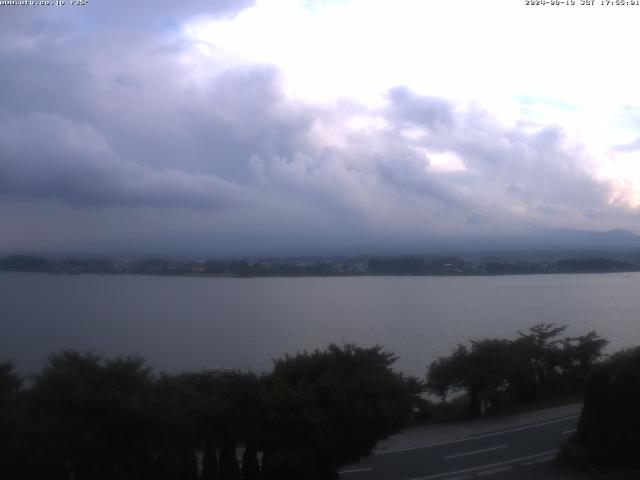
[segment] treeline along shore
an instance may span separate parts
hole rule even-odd
[[[518,275],[572,273],[640,272],[640,256],[560,258],[517,259],[487,258],[472,261],[456,257],[430,257],[412,256],[378,257],[362,256],[342,257],[276,258],[212,260],[201,259],[189,260],[102,258],[77,258],[51,259],[29,255],[10,255],[0,259],[0,271],[72,274],[114,274],[240,277],[330,276],[400,275],[429,276]]]
[[[640,347],[605,357],[602,350],[608,342],[593,331],[577,337],[564,336],[565,327],[540,323],[510,339],[481,339],[458,345],[451,354],[433,361],[423,378],[408,377],[392,370],[396,356],[379,346],[364,348],[351,344],[295,354],[275,360],[272,371],[260,374],[228,370],[207,370],[175,374],[155,373],[141,357],[103,358],[93,354],[65,351],[51,355],[40,372],[29,379],[21,378],[10,362],[0,364],[0,478],[70,480],[258,480],[321,480],[338,478],[337,468],[370,454],[377,442],[412,422],[442,421],[439,415],[457,405],[466,417],[497,412],[546,400],[585,395],[584,407],[578,429],[563,450],[563,457],[579,464],[640,467],[636,449],[640,426]],[[428,400],[425,393],[440,397],[440,401]]]

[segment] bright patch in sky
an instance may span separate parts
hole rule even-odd
[[[429,161],[429,168],[437,172],[450,172],[465,171],[466,169],[462,160],[454,152],[431,152],[425,151],[424,153]]]
[[[640,99],[636,84],[637,74],[632,54],[635,46],[638,12],[604,11],[600,8],[546,9],[525,8],[520,2],[509,0],[482,2],[471,0],[444,1],[440,0],[402,0],[391,2],[371,0],[353,0],[349,2],[309,2],[301,0],[258,0],[257,4],[232,20],[194,23],[186,27],[188,34],[196,39],[213,44],[246,59],[275,64],[284,70],[296,93],[324,98],[335,95],[364,96],[381,93],[392,84],[403,84],[434,95],[460,96],[470,98],[498,93],[502,95],[524,94],[557,100],[559,104],[586,102],[603,106]]]
[[[374,106],[384,100],[387,90],[395,85],[405,85],[417,92],[481,105],[506,124],[524,119],[538,123],[560,125],[573,139],[586,145],[599,176],[618,180],[640,192],[640,169],[628,157],[638,158],[635,153],[623,155],[610,150],[613,145],[631,142],[638,136],[638,117],[619,114],[625,105],[640,103],[640,79],[634,55],[640,9],[608,9],[592,7],[525,8],[523,2],[504,0],[485,2],[474,0],[402,0],[391,2],[356,0],[345,2],[312,2],[300,0],[259,0],[254,7],[243,12],[235,20],[197,23],[185,27],[189,36],[243,59],[276,65],[282,70],[289,95],[318,102],[345,96]]]

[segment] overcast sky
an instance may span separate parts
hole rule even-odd
[[[89,0],[86,6],[74,6],[67,0],[65,6],[0,6],[0,252],[179,253],[215,256],[302,253],[373,253],[387,249],[414,252],[433,238],[521,234],[544,227],[601,230],[623,228],[640,234],[640,70],[637,66],[637,47],[640,43],[640,6],[526,6],[524,0],[267,0],[247,1]]]

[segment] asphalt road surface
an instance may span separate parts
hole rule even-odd
[[[575,431],[579,415],[569,415],[539,422],[480,434],[449,441],[384,450],[376,452],[358,464],[345,467],[340,471],[340,480],[466,480],[495,477],[496,480],[517,479],[530,476],[535,472],[539,472],[554,459],[561,445],[568,436]]]

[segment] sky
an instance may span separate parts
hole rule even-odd
[[[209,256],[287,254],[415,253],[436,240],[522,236],[547,229],[609,230],[622,228],[640,235],[640,74],[635,55],[640,39],[640,5],[601,5],[527,6],[524,0],[273,0],[167,1],[88,0],[84,6],[66,1],[64,6],[0,5],[0,253],[180,254]]]

